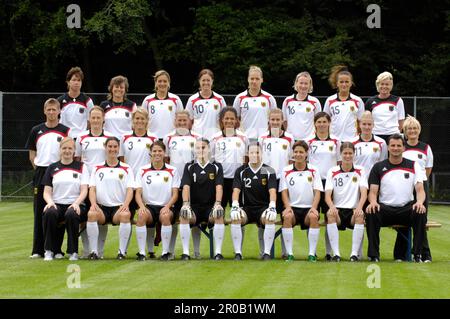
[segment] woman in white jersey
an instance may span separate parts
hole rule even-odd
[[[241,122],[241,128],[250,140],[257,140],[263,133],[267,131],[268,125],[268,114],[271,109],[277,108],[276,100],[274,98],[271,94],[261,89],[261,86],[263,82],[263,73],[261,68],[252,65],[249,69],[248,76],[248,89],[236,96],[233,105],[237,112]]]
[[[88,192],[89,174],[86,165],[73,159],[75,148],[75,144],[72,138],[66,136],[60,143],[60,161],[51,164],[47,169],[42,182],[44,186],[44,192],[43,197],[46,203],[43,213],[44,245],[45,250],[44,259],[45,261],[53,260],[55,252],[60,252],[62,241],[58,240],[58,227],[65,227],[60,223],[64,222],[68,237],[67,240],[67,251],[70,260],[78,260],[78,237],[80,221],[87,220],[87,210],[84,201]]]
[[[337,93],[328,97],[324,105],[323,111],[327,113],[331,116],[331,133],[337,137],[341,141],[349,141],[356,137],[357,135],[358,122],[364,110],[364,104],[361,98],[349,92],[354,84],[352,75],[348,70],[346,66],[338,65],[332,68],[328,81],[333,89],[337,89]]]
[[[374,121],[374,126],[373,133],[382,138],[386,141],[389,136],[395,133],[400,133],[405,117],[404,103],[402,98],[391,94],[393,87],[393,75],[389,72],[384,72],[379,74],[375,82],[377,90],[379,94],[371,97],[365,102],[365,109],[372,112]]]
[[[353,229],[352,246],[350,257],[350,262],[358,262],[364,234],[364,206],[367,199],[367,189],[368,191],[367,177],[363,167],[353,164],[355,149],[354,145],[350,142],[343,142],[340,149],[342,164],[334,167],[328,171],[325,189],[326,194],[325,198],[329,208],[327,215],[327,231],[332,249],[334,253],[332,260],[338,263],[341,259],[339,247],[339,234],[338,230]]]
[[[311,76],[308,72],[304,71],[297,74],[293,87],[297,93],[287,97],[282,104],[282,109],[284,117],[284,125],[287,132],[293,135],[295,141],[304,140],[313,134],[314,130],[314,115],[323,110],[322,109],[320,101],[315,97],[309,95],[313,90],[313,84]]]
[[[200,71],[198,78],[199,84],[199,92],[190,97],[186,105],[186,109],[189,113],[191,120],[193,120],[193,125],[192,129],[203,137],[211,141],[213,136],[220,131],[219,124],[219,114],[222,108],[226,107],[226,103],[223,97],[212,90],[214,79],[214,75],[212,71],[208,69],[204,69]]]
[[[174,129],[173,125],[175,117],[175,113],[178,111],[183,110],[183,104],[178,96],[169,92],[171,81],[169,73],[164,70],[158,70],[153,77],[155,85],[154,87],[155,93],[151,94],[143,99],[142,106],[149,114],[150,121],[149,122],[149,130],[160,139],[162,139]]]

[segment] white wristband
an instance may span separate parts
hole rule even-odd
[[[232,202],[232,207],[239,207],[239,202],[235,200],[235,201]]]
[[[271,201],[269,204],[269,208],[275,208],[276,206],[276,205],[275,201]]]

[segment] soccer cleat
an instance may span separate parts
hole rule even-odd
[[[216,254],[214,258],[214,260],[223,260],[224,258],[222,254]]]
[[[358,262],[359,260],[359,259],[356,255],[352,255],[350,258],[350,262]]]
[[[88,259],[91,260],[98,260],[99,258],[97,254],[98,253],[92,252],[88,255]]]
[[[190,256],[186,254],[182,254],[181,256],[181,260],[185,261],[190,260]]]
[[[422,260],[420,255],[414,255],[413,261],[416,263],[422,263]]]
[[[162,261],[168,261],[169,259],[171,254],[169,253],[164,253],[166,254],[161,255],[159,259]]]
[[[201,254],[199,253],[194,253],[194,259],[200,260],[201,258],[202,260]]]
[[[432,261],[432,260],[431,256],[422,256],[421,258],[422,262],[427,263],[431,263]]]
[[[149,251],[148,256],[150,259],[155,259],[156,257],[155,253],[154,252],[150,252]]]
[[[395,262],[400,263],[404,261],[405,260],[398,258],[400,259],[395,259]]]
[[[234,259],[234,260],[241,261],[243,259],[242,254],[238,253],[236,253]]]
[[[33,259],[37,259],[42,258],[42,255],[36,253],[34,254],[33,254],[28,258]]]
[[[285,260],[287,262],[291,262],[295,260],[294,256],[292,255],[288,255]]]
[[[263,256],[262,260],[267,261],[272,259],[270,255],[266,253],[263,255]]]
[[[341,257],[339,255],[335,255],[334,257],[333,255],[332,261],[335,262],[340,262],[341,261]]]
[[[73,253],[69,255],[69,260],[72,261],[76,261],[80,258],[79,257],[77,253]]]
[[[55,254],[54,258],[57,259],[64,259],[64,255],[60,253],[56,253],[58,254]]]
[[[332,256],[330,254],[326,254],[325,259],[327,261],[331,261],[332,260]]]
[[[169,260],[175,260],[175,255],[172,253],[167,253],[169,254],[168,259]]]
[[[146,259],[145,255],[143,254],[137,253],[136,256],[137,256],[136,260],[141,261],[145,261]]]
[[[52,261],[54,259],[53,254],[53,252],[51,251],[45,251],[44,257],[44,261]]]
[[[308,261],[311,262],[316,262],[317,261],[317,257],[313,255],[309,255],[308,257]]]
[[[126,258],[124,254],[120,253],[119,252],[116,258],[118,260],[124,260]]]
[[[289,256],[286,254],[282,254],[281,257],[282,260],[287,260]]]
[[[368,257],[369,261],[372,262],[376,262],[376,263],[380,261],[381,260],[377,257]]]

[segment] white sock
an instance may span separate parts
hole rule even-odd
[[[293,228],[284,228],[283,226],[282,231],[282,236],[283,238],[282,243],[283,241],[288,255],[293,255]]]
[[[83,247],[83,256],[86,257],[88,256],[90,252],[89,245],[89,241],[87,232],[87,228],[80,234]]]
[[[328,232],[326,227],[325,229],[325,239],[326,253],[327,255],[331,255],[332,254],[332,250],[330,242]]]
[[[357,257],[361,260],[363,259],[363,248],[364,236],[364,232],[363,232],[361,240],[361,242]]]
[[[121,222],[119,226],[119,251],[120,253],[125,254],[126,252],[127,245],[131,231],[131,223],[123,223]]]
[[[239,254],[238,253],[242,255],[242,231],[241,227],[242,228],[241,224],[232,224],[230,225],[231,229],[231,234],[234,248],[235,254]]]
[[[264,234],[264,253],[269,255],[271,254],[271,250],[274,240],[275,232],[275,224],[267,224],[265,225]]]
[[[190,225],[188,224],[180,224],[179,227],[179,231],[182,243],[183,250],[183,254],[189,255],[189,243],[191,232]]]
[[[329,239],[330,244],[332,249],[334,253],[334,255],[336,255],[340,256],[339,245],[339,235],[337,225],[336,223],[331,223],[333,224],[327,224],[327,231]]]
[[[283,232],[280,234],[281,244],[281,252],[282,256],[290,255],[289,254],[287,251],[287,250],[284,239]]]
[[[146,252],[145,250],[146,244],[147,232],[147,228],[144,224],[144,226],[136,226],[136,237],[138,245],[139,253],[140,254],[145,256]]]
[[[125,254],[127,253],[128,249],[129,246],[131,241],[132,233],[133,228],[131,226],[130,231],[130,232],[128,240],[126,245]]]
[[[320,232],[320,228],[311,228],[310,227],[308,236],[309,244],[309,255],[315,256],[316,252],[317,245],[319,237]]]
[[[176,239],[178,234],[178,228],[177,224],[176,224],[172,226],[172,231],[171,238],[170,242],[169,251],[173,256],[174,254],[174,252],[176,243]]]
[[[352,237],[352,251],[351,255],[353,255],[358,256],[360,251],[361,245],[362,247],[362,242],[364,234],[364,225],[362,224],[355,224],[354,227]]]
[[[202,232],[199,227],[194,227],[191,229],[192,235],[193,244],[194,250],[194,254],[196,255],[200,255],[200,248],[201,236],[201,232]]]
[[[99,233],[98,224],[97,222],[87,222],[86,225],[86,230],[88,237],[89,241],[89,245],[91,252],[98,254],[98,237]]]
[[[264,229],[260,227],[258,227],[258,238],[260,251],[260,255],[261,257],[264,253]]]
[[[162,225],[161,228],[161,232],[162,250],[162,254],[165,254],[169,252],[170,248],[170,244],[172,233],[172,225],[166,226]]]
[[[242,236],[241,245],[241,252],[243,248],[243,244],[245,235],[245,227],[241,225]]]
[[[221,254],[222,245],[225,231],[225,225],[223,224],[215,224],[213,230],[213,234],[215,249],[215,254]]]
[[[98,225],[99,232],[98,241],[98,254],[100,257],[104,255],[104,248],[107,235],[108,231],[108,224],[104,224],[106,225]]]
[[[152,228],[148,228],[147,233],[147,248],[149,253],[154,253],[154,241],[155,237],[156,229],[155,227],[150,227]]]

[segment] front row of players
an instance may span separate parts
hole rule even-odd
[[[151,146],[151,163],[140,168],[135,176],[130,166],[118,160],[120,141],[114,137],[106,138],[106,161],[94,167],[90,175],[85,165],[73,159],[75,148],[74,141],[67,136],[60,143],[60,161],[49,166],[43,180],[46,205],[43,216],[45,239],[45,260],[51,260],[61,247],[60,224],[64,221],[68,236],[68,252],[72,261],[78,259],[78,231],[80,223],[87,220],[86,229],[89,241],[90,259],[99,259],[98,247],[99,225],[110,223],[119,225],[119,244],[118,259],[125,258],[130,237],[132,216],[130,206],[134,198],[138,208],[136,227],[136,236],[139,249],[138,260],[145,260],[147,229],[159,221],[161,225],[162,252],[161,259],[168,260],[173,252],[170,248],[173,226],[179,208],[179,230],[183,248],[182,260],[190,260],[189,247],[191,228],[205,222],[213,229],[216,261],[224,258],[221,250],[225,231],[224,218],[224,209],[221,204],[223,193],[223,172],[222,165],[211,160],[209,142],[200,138],[195,144],[195,161],[186,165],[181,179],[176,167],[164,163],[165,145],[157,140]],[[415,259],[419,259],[426,223],[425,195],[422,183],[423,175],[417,163],[403,158],[404,140],[400,135],[395,134],[388,139],[389,158],[376,164],[372,170],[368,181],[363,167],[354,165],[354,145],[349,142],[343,142],[340,149],[342,164],[328,170],[325,187],[325,199],[329,207],[326,217],[328,234],[334,255],[333,260],[340,261],[339,238],[338,230],[353,229],[352,248],[350,261],[360,260],[364,229],[364,208],[367,214],[366,219],[369,241],[368,258],[373,261],[379,261],[379,227],[397,224],[409,224],[413,227]],[[316,261],[316,249],[320,231],[318,207],[323,186],[318,169],[307,162],[308,144],[301,140],[293,144],[293,163],[283,169],[278,186],[275,171],[269,166],[262,163],[262,152],[259,143],[250,143],[248,149],[249,162],[238,168],[234,176],[231,211],[231,232],[236,260],[242,260],[243,225],[255,222],[259,228],[263,228],[262,259],[268,260],[275,236],[276,206],[277,191],[281,193],[284,209],[281,213],[283,239],[289,260],[293,260],[293,226],[298,225],[308,230],[309,251],[308,261]],[[88,212],[83,202],[89,192],[90,208]],[[182,206],[178,195],[180,186],[182,190]],[[369,205],[364,207],[368,197]]]

